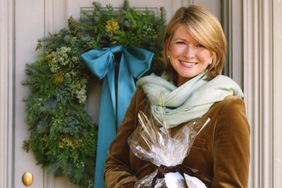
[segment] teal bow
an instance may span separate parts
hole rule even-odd
[[[103,82],[101,99],[100,104],[99,119],[98,140],[96,162],[95,182],[94,187],[99,188],[106,187],[103,180],[104,169],[104,165],[107,155],[107,151],[109,146],[116,135],[116,131],[122,120],[129,105],[131,99],[136,89],[134,78],[139,79],[145,72],[149,70],[153,56],[152,52],[139,48],[128,48],[121,46],[113,46],[115,47],[106,48],[102,50],[91,50],[81,55],[82,58],[93,74],[97,76],[100,79],[104,79]],[[117,77],[117,88],[115,81],[115,63],[114,54],[121,53],[121,58],[119,64],[119,71]]]

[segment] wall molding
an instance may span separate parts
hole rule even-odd
[[[14,91],[13,92],[14,74],[14,22],[14,0],[0,0],[0,59],[0,105],[0,167],[0,187],[10,188],[14,187],[14,183],[13,174],[14,170],[13,163],[13,154],[14,150],[13,143],[13,126],[14,128],[13,115]]]
[[[243,17],[242,13],[243,9],[243,4],[242,0],[233,1],[231,0],[221,0],[221,20],[227,40],[228,46],[225,66],[223,72],[226,75],[230,77],[240,85],[243,89],[243,52]]]
[[[67,26],[67,21],[68,19],[71,15],[70,5],[72,1],[68,0],[63,0],[59,1],[53,0],[44,0],[44,36],[46,36],[50,33],[55,33],[59,31],[61,29]]]
[[[273,187],[273,145],[274,141],[273,136],[273,129],[274,125],[273,118],[273,108],[275,101],[273,101],[273,65],[273,33],[272,0],[249,0],[243,2],[244,52],[244,79],[245,97],[247,112],[250,121],[251,129],[251,146],[250,187],[257,188]]]
[[[274,101],[273,118],[274,127],[273,129],[274,135],[273,152],[274,152],[273,156],[274,166],[274,175],[273,179],[274,183],[273,186],[278,188],[282,186],[282,181],[281,177],[282,169],[282,148],[281,150],[282,136],[281,138],[282,132],[281,122],[282,114],[282,105],[281,107],[282,101],[282,78],[281,74],[282,66],[281,62],[282,58],[282,52],[281,54],[282,44],[282,1],[280,0],[274,0],[272,5],[273,9],[273,59],[274,63],[273,68],[273,103]]]

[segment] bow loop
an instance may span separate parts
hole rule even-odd
[[[122,50],[122,46],[112,46],[114,47],[107,48],[101,49],[103,50],[98,50],[94,49],[89,51],[82,54],[81,57],[87,66],[89,67],[90,71],[100,79],[102,79],[106,76],[109,71],[114,69],[114,53],[121,52]]]
[[[124,49],[124,53],[125,57],[128,67],[129,71],[133,76],[135,78],[140,78],[143,74],[149,70],[154,54],[154,53],[151,52],[141,48],[137,48],[133,47],[132,48],[128,48]]]

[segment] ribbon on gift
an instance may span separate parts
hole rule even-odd
[[[96,159],[95,180],[94,188],[101,188],[106,187],[103,180],[104,174],[104,165],[107,155],[107,151],[109,146],[116,135],[116,131],[122,120],[129,105],[131,99],[136,89],[134,78],[137,79],[149,70],[154,54],[151,52],[141,48],[128,48],[119,45],[99,50],[94,49],[82,54],[81,57],[89,68],[91,72],[101,80],[103,79],[102,93],[100,102],[98,130],[98,139]],[[117,79],[117,87],[116,89],[115,62],[115,54],[121,53],[118,71]]]
[[[157,166],[157,173],[153,179],[152,181],[151,188],[154,188],[157,179],[164,178],[166,173],[171,173],[178,172],[183,178],[185,180],[184,172],[185,173],[193,177],[198,170],[187,167],[181,164],[178,165],[169,167],[162,165],[161,164],[158,168]]]

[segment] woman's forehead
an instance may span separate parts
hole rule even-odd
[[[179,39],[186,40],[190,42],[197,42],[197,41],[191,34],[188,29],[186,25],[182,24],[183,25],[179,25],[175,30],[173,34],[173,35],[172,39],[175,40]]]

